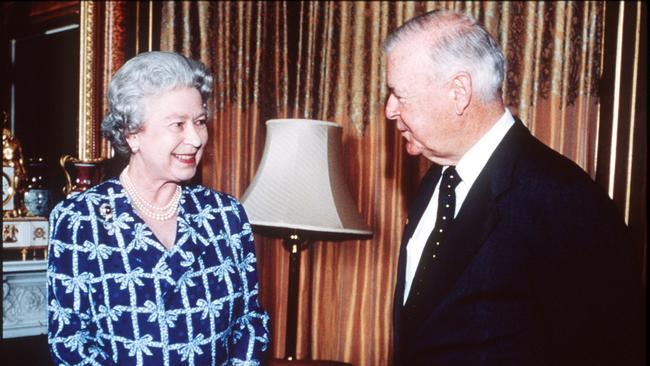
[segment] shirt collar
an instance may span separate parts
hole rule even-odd
[[[484,167],[494,151],[510,128],[514,125],[515,121],[509,110],[505,107],[505,112],[500,118],[463,156],[456,165],[456,170],[462,180],[461,184],[467,184],[470,188]]]

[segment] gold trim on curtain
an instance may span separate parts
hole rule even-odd
[[[602,112],[603,84],[601,79],[607,46],[604,2],[487,2],[477,1],[413,2],[165,2],[162,7],[161,49],[177,51],[207,63],[215,75],[215,94],[210,106],[214,116],[200,176],[204,185],[241,197],[261,160],[267,119],[287,117],[312,118],[334,121],[343,126],[344,171],[360,212],[375,232],[371,240],[315,243],[302,254],[297,357],[345,361],[357,365],[389,365],[391,361],[391,312],[397,260],[406,208],[429,161],[405,155],[402,139],[383,113],[387,94],[382,43],[387,34],[412,16],[437,7],[468,11],[482,21],[503,47],[509,68],[503,94],[509,109],[521,118],[536,136],[580,165],[594,178],[611,155],[606,154],[603,134],[611,134],[611,128],[602,128],[609,117]],[[255,235],[263,306],[271,313],[272,357],[284,357],[288,255],[278,240]],[[627,150],[616,155],[615,165],[633,171],[621,187],[628,192],[616,203],[634,202],[637,194],[645,199],[645,170],[639,175],[639,160],[645,168],[645,145],[635,131],[645,128],[645,109],[637,111],[632,120],[617,126],[636,130],[625,133],[635,148],[617,139]],[[629,223],[645,218],[645,205],[629,205]],[[645,62],[635,70],[640,80],[645,80]],[[635,94],[638,101],[646,85],[640,83]],[[625,60],[639,62],[640,51]],[[637,22],[635,30],[645,26],[645,21]],[[634,6],[625,4],[625,12]]]
[[[127,48],[127,31],[128,25],[126,15],[129,11],[128,4],[122,1],[115,1],[105,3],[104,13],[105,21],[103,25],[103,43],[104,49],[102,67],[102,94],[101,115],[104,116],[108,113],[108,104],[107,95],[109,83],[112,77],[119,67],[123,65],[127,58],[126,52]],[[108,141],[104,140],[105,147],[102,149],[107,149],[109,145]],[[109,156],[108,152],[103,156]]]
[[[598,143],[596,158],[595,180],[606,189],[621,211],[629,227],[636,246],[644,291],[646,287],[647,220],[647,121],[646,117],[647,45],[647,11],[645,2],[605,2],[606,12],[603,21],[605,30],[604,43],[601,96]]]

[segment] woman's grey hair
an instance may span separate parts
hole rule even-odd
[[[116,73],[110,83],[108,91],[109,112],[103,120],[101,128],[103,135],[108,138],[118,154],[129,155],[131,151],[126,139],[128,135],[136,133],[142,128],[144,121],[144,111],[143,98],[160,95],[179,87],[193,87],[200,92],[203,105],[206,106],[213,87],[213,77],[201,62],[187,58],[177,53],[156,51],[142,53],[127,61]]]
[[[492,101],[501,97],[502,87],[505,74],[506,64],[504,57],[497,43],[485,28],[481,25],[471,16],[461,13],[443,10],[434,10],[415,17],[406,22],[390,34],[384,43],[384,51],[388,54],[402,40],[412,35],[424,34],[429,43],[422,46],[429,47],[429,52],[434,69],[433,73],[439,77],[447,79],[457,72],[464,71],[471,75],[473,89],[482,101]]]

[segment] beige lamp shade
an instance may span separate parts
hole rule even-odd
[[[372,234],[361,218],[352,199],[343,175],[340,155],[342,127],[333,122],[305,119],[273,119],[266,122],[267,132],[264,150],[260,166],[251,184],[242,197],[242,203],[252,224],[260,226],[335,233],[368,235]]]

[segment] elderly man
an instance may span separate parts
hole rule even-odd
[[[421,154],[434,163],[423,179],[416,200],[411,205],[400,252],[394,307],[395,364],[402,365],[623,365],[639,363],[639,342],[641,337],[640,286],[627,229],[611,200],[578,166],[535,139],[524,125],[504,107],[501,92],[505,71],[504,56],[489,33],[472,18],[455,12],[433,11],[411,19],[389,36],[385,43],[389,97],[384,111],[405,139],[408,154]]]

